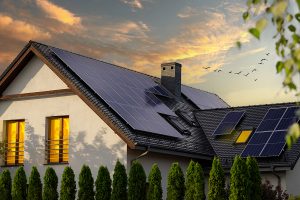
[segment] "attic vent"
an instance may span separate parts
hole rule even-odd
[[[191,134],[189,130],[184,126],[178,117],[172,116],[166,116],[167,121],[176,129],[181,133],[185,135],[189,135]]]

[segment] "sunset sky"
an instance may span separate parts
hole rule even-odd
[[[277,58],[274,52],[274,42],[272,38],[272,30],[269,26],[260,41],[256,41],[246,32],[251,24],[244,24],[241,16],[245,8],[245,0],[90,0],[86,1],[80,0],[65,1],[59,0],[0,0],[0,65],[1,71],[5,68],[26,44],[30,39],[41,42],[95,58],[156,76],[160,76],[160,63],[174,61],[180,62],[183,66],[183,83],[201,89],[216,93],[232,106],[296,101],[293,93],[285,93],[281,83],[283,79],[283,75],[276,75],[275,65]],[[237,40],[242,42],[242,49],[238,50],[235,44]],[[257,64],[264,58],[268,59],[261,65]],[[220,68],[220,72],[213,71]],[[242,71],[239,75],[233,74]],[[210,67],[207,71],[204,67]]]

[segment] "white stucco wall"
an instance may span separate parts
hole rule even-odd
[[[43,177],[45,169],[48,165],[44,165],[45,161],[45,146],[46,122],[46,117],[68,115],[70,120],[69,165],[74,169],[77,179],[82,165],[86,164],[90,166],[94,177],[96,179],[97,172],[100,165],[106,165],[112,173],[117,159],[126,164],[127,160],[127,145],[119,136],[115,134],[111,128],[97,115],[76,95],[61,96],[11,101],[4,101],[0,102],[0,123],[3,123],[3,120],[25,119],[25,156],[24,167],[28,176],[32,166],[37,166]],[[67,87],[49,68],[42,63],[34,58],[27,67],[32,69],[24,69],[14,82],[13,82],[5,93],[8,94],[15,94],[21,92],[36,92],[48,90],[61,89]],[[66,165],[50,165],[56,170],[58,177],[61,177],[63,170]],[[15,167],[8,167],[13,171],[17,168]],[[35,76],[30,79],[31,74]]]
[[[287,189],[288,193],[294,195],[294,196],[299,195],[300,195],[300,164],[299,159],[294,167],[294,169],[286,172],[286,179]]]

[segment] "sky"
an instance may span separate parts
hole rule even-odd
[[[5,69],[26,44],[29,40],[33,40],[71,51],[128,68],[160,77],[160,63],[177,61],[182,64],[182,82],[187,85],[218,94],[223,99],[231,106],[253,105],[296,101],[295,94],[288,91],[282,87],[283,75],[276,74],[275,64],[278,59],[275,53],[272,27],[268,27],[259,41],[248,35],[247,30],[253,23],[244,23],[241,16],[246,9],[245,0],[91,0],[87,1],[79,0],[0,0],[0,70]],[[237,41],[243,42],[240,51],[236,46]],[[260,65],[261,59],[266,59]]]

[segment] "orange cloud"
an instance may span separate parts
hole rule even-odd
[[[47,0],[36,0],[37,5],[46,13],[47,13],[49,17],[58,21],[64,24],[70,25],[73,26],[78,25],[76,26],[81,25],[81,18],[76,16],[73,13],[66,9],[58,6],[51,2]]]
[[[0,35],[4,34],[8,37],[10,37],[20,41],[26,41],[34,39],[50,39],[51,37],[50,33],[42,30],[38,27],[34,25],[28,23],[24,21],[16,20],[8,16],[1,14],[0,15],[0,28],[1,32]]]
[[[135,10],[136,9],[142,9],[143,7],[142,2],[141,4],[141,0],[122,0],[120,1],[130,6],[133,10],[134,12]]]

